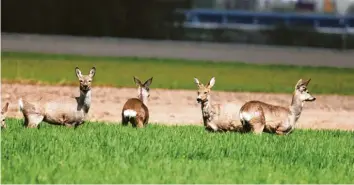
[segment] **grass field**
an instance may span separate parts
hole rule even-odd
[[[218,63],[206,62],[180,61],[169,59],[152,59],[130,58],[96,57],[90,57],[66,55],[58,55],[27,53],[16,53],[2,52],[2,79],[8,81],[15,81],[30,80],[53,84],[67,84],[78,83],[74,71],[74,67],[78,66],[82,69],[83,73],[87,73],[92,66],[96,66],[97,70],[97,74],[95,78],[94,85],[110,85],[120,87],[135,87],[131,76],[135,75],[144,80],[152,76],[154,77],[154,82],[151,88],[188,89],[196,89],[195,85],[193,81],[193,77],[198,77],[203,83],[207,83],[213,75],[216,79],[215,90],[234,91],[267,92],[275,92],[288,93],[292,92],[295,84],[299,78],[312,78],[310,90],[314,93],[319,94],[341,94],[354,95],[354,69],[348,69],[317,67],[305,67],[270,65],[259,65],[239,63]]]
[[[69,128],[53,126],[44,123],[40,129],[23,129],[19,120],[9,119],[8,129],[2,131],[1,150],[1,179],[2,183],[146,183],[354,183],[354,152],[353,133],[340,131],[313,131],[297,130],[290,136],[282,137],[266,134],[259,136],[248,134],[226,133],[227,134],[209,133],[197,126],[166,126],[150,125],[145,129],[138,130],[131,127],[124,127],[120,125],[111,125],[88,123],[75,130]]]
[[[8,119],[8,128],[1,131],[1,183],[62,183],[185,183],[354,183],[354,151],[353,132],[335,131],[318,131],[296,130],[293,134],[284,137],[267,134],[260,136],[249,134],[226,133],[222,134],[206,132],[201,126],[170,126],[150,125],[145,129],[139,130],[115,124],[104,124],[88,123],[76,129],[54,126],[43,123],[40,129],[24,129],[21,125],[23,120]],[[94,85],[105,85],[134,87],[132,76],[135,75],[144,80],[154,75],[153,88],[186,89],[196,89],[192,77],[197,77],[205,84],[212,76],[216,77],[215,90],[236,91],[292,92],[294,85],[299,78],[313,78],[310,90],[314,93],[354,94],[354,69],[321,68],[268,65],[264,66],[239,63],[221,63],[182,61],[167,59],[114,58],[106,57],[94,57],[2,52],[1,75],[3,81],[23,81],[30,80],[53,84],[67,84],[78,83],[73,68],[79,66],[85,74],[92,66],[96,66],[97,70]]]

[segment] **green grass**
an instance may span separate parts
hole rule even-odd
[[[354,151],[353,132],[337,131],[315,131],[297,130],[289,136],[280,136],[265,134],[258,136],[251,134],[223,133],[207,133],[202,127],[194,126],[168,126],[150,125],[146,128],[138,130],[131,127],[124,127],[120,125],[111,125],[88,123],[76,129],[54,126],[42,122],[41,129],[26,129],[21,126],[22,121],[14,119],[8,119],[8,129],[0,131],[2,135],[1,142],[1,179],[1,183],[58,183],[62,184],[77,183],[219,183],[354,183]]]
[[[74,67],[78,66],[82,69],[83,73],[87,73],[92,66],[96,66],[97,70],[94,84],[99,85],[111,85],[119,87],[135,87],[132,77],[135,75],[144,80],[152,76],[155,77],[151,88],[188,89],[197,89],[192,78],[196,77],[204,83],[208,82],[212,76],[216,76],[216,84],[213,90],[235,91],[268,92],[291,93],[296,82],[301,78],[313,78],[309,88],[313,93],[320,94],[341,94],[354,95],[354,69],[348,69],[321,67],[305,67],[270,65],[259,65],[239,63],[216,63],[204,61],[197,62],[185,60],[159,59],[149,59],[126,57],[121,58],[107,57],[96,57],[65,55],[60,55],[29,53],[18,53],[2,52],[2,72],[1,77],[5,80],[33,80],[51,84],[62,83],[72,83],[77,81],[74,71]]]

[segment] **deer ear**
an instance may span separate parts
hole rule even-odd
[[[79,78],[83,77],[82,76],[82,74],[79,68],[77,67],[75,68],[76,76]]]
[[[95,76],[96,70],[95,66],[94,68],[93,66],[89,73],[89,75],[91,78]]]
[[[153,78],[152,76],[151,78],[146,81],[143,85],[145,87],[149,87],[151,85]]]
[[[196,78],[194,78],[194,83],[199,86],[201,85],[198,79]]]
[[[305,83],[304,81],[304,85],[308,86],[308,85],[311,80],[311,78],[309,78]]]
[[[136,85],[141,86],[142,86],[142,84],[140,80],[136,77],[134,76],[133,78]]]
[[[301,79],[299,79],[295,86],[295,89],[299,89],[301,85],[302,87],[303,84],[303,80]]]
[[[1,113],[3,114],[7,113],[9,105],[9,102],[6,102],[5,106],[2,108]]]
[[[212,77],[207,86],[208,89],[209,87],[209,89],[213,87],[215,83],[215,77]]]

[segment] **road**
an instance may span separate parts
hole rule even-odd
[[[1,37],[2,45],[1,47],[2,51],[39,52],[47,53],[68,54],[75,54],[97,56],[127,56],[184,59],[193,59],[231,62],[238,61],[257,64],[303,65],[312,66],[324,66],[346,68],[354,68],[354,50],[346,51],[338,51],[327,49],[297,48],[248,45],[238,44],[227,44],[199,42],[181,41],[163,41],[149,40],[129,39],[102,37],[85,37],[63,36],[24,34],[2,33]]]

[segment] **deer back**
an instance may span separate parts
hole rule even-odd
[[[238,116],[238,114],[240,107],[238,104],[232,103],[226,103],[222,104],[216,104],[212,106],[217,116],[216,116],[214,121],[220,130],[229,131],[235,130],[237,128],[241,125]]]
[[[38,114],[44,117],[44,121],[52,123],[59,123],[64,120],[74,122],[72,121],[80,120],[84,119],[84,118],[87,113],[80,105],[78,101],[78,97],[71,96],[59,97],[58,95],[50,94],[43,94],[45,95],[30,98],[28,97],[22,97],[22,102],[23,106],[22,111],[26,117],[31,114]]]
[[[249,120],[254,117],[260,116],[264,116],[265,120],[266,127],[273,128],[277,127],[280,124],[285,120],[286,120],[289,113],[289,109],[285,107],[270,104],[260,101],[250,101],[248,102],[247,102],[242,106],[240,110],[240,114],[243,114],[243,119]]]

